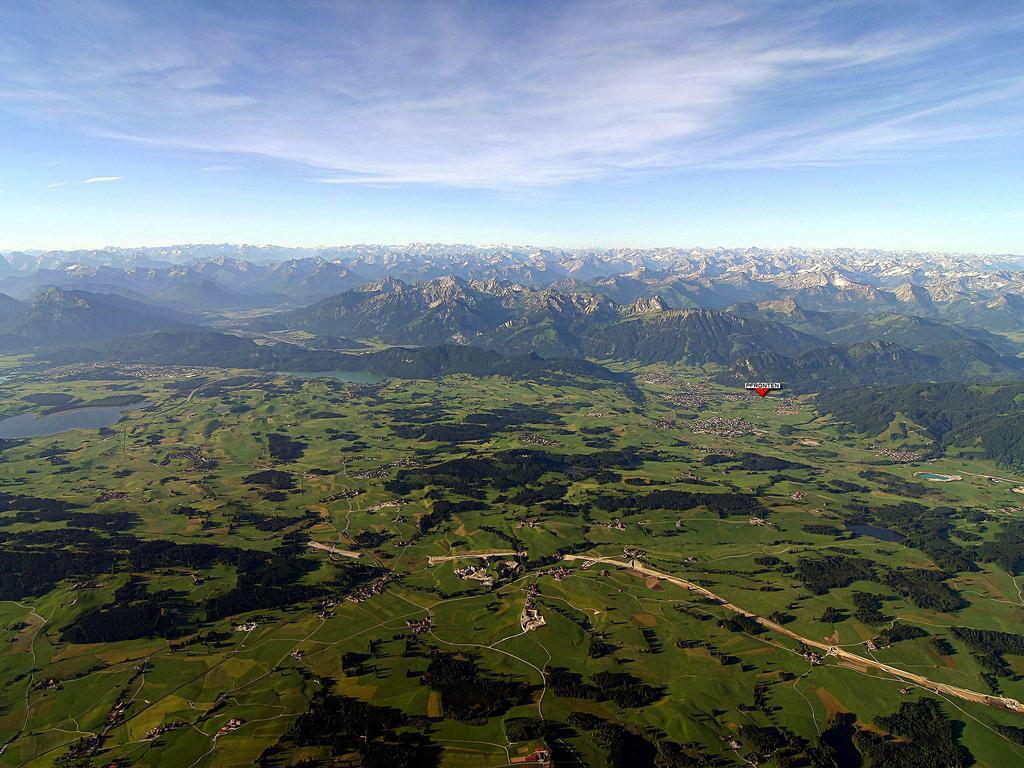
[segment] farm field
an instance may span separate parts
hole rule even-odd
[[[0,442],[0,766],[429,765],[474,768],[550,760],[557,765],[961,765],[1004,766],[1024,762],[1024,600],[1023,595],[1024,475],[961,447],[927,461],[927,436],[900,413],[880,435],[862,435],[818,411],[814,395],[757,395],[711,382],[702,368],[678,366],[617,367],[632,376],[636,390],[584,377],[567,385],[493,376],[350,381],[233,369],[136,366],[36,368],[0,358],[0,416],[48,415],[123,405],[109,425]],[[915,749],[920,737],[936,749],[929,763]],[[961,477],[949,482],[928,481],[919,472]]]

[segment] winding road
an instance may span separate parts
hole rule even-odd
[[[579,555],[565,554],[563,560],[587,560],[626,569],[640,575],[661,579],[695,592],[733,612],[751,619],[767,629],[795,640],[810,648],[814,648],[849,664],[881,671],[938,693],[944,693],[963,700],[1024,714],[1024,704],[1015,699],[987,694],[931,680],[918,674],[908,672],[876,660],[854,654],[842,648],[802,636],[775,622],[752,613],[726,600],[707,589],[687,580],[650,568],[635,560],[629,562],[590,555]]]

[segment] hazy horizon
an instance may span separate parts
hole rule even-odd
[[[0,246],[0,254],[29,253],[61,253],[119,251],[157,251],[184,248],[231,248],[274,249],[315,252],[342,249],[374,248],[393,249],[437,248],[486,250],[495,249],[514,249],[559,252],[595,252],[629,250],[654,252],[663,251],[738,251],[747,250],[773,252],[795,251],[818,252],[836,251],[871,252],[882,254],[909,254],[1012,258],[1024,258],[1024,252],[902,248],[844,245],[823,245],[699,244],[667,244],[639,245],[634,243],[569,245],[557,243],[507,242],[478,242],[426,241],[399,242],[371,241],[329,242],[312,244],[244,241],[188,241],[125,245],[107,244],[100,246],[40,247],[14,247]]]

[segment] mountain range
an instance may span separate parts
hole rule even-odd
[[[1018,257],[974,257],[961,254],[897,254],[869,251],[615,249],[571,250],[454,246],[362,247],[307,250],[240,246],[191,246],[179,248],[4,254],[1,266],[0,349],[18,351],[78,346],[89,349],[113,340],[155,332],[184,333],[210,327],[248,337],[288,338],[306,351],[357,350],[365,343],[426,347],[461,345],[500,351],[503,355],[620,362],[712,365],[724,381],[771,377],[808,390],[848,383],[863,384],[926,381],[991,381],[1019,378],[1024,372],[1019,332],[1024,329],[1024,277]]]
[[[300,306],[362,285],[390,278],[416,284],[450,275],[470,281],[493,281],[600,294],[622,303],[658,296],[672,306],[721,309],[733,304],[793,298],[804,309],[827,311],[892,312],[947,319],[992,330],[1013,330],[1024,317],[1024,257],[838,249],[549,249],[514,246],[477,247],[437,245],[361,246],[303,249],[260,246],[193,245],[162,248],[108,249],[93,251],[9,252],[0,255],[0,291],[25,300],[46,286],[132,294],[189,311],[216,311],[272,306]]]

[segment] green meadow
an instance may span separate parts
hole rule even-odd
[[[5,358],[0,414],[47,413],[57,393],[79,408],[120,395],[145,403],[109,426],[3,442],[0,454],[0,586],[0,766],[95,765],[155,766],[374,765],[375,758],[353,734],[313,735],[325,695],[371,705],[374,739],[395,751],[412,744],[421,764],[458,768],[506,765],[544,745],[560,764],[606,765],[621,747],[660,765],[820,765],[824,736],[836,716],[851,712],[852,733],[889,733],[879,721],[910,703],[932,698],[975,765],[1004,767],[1024,760],[1010,728],[1024,728],[1024,715],[929,690],[888,673],[827,657],[813,663],[791,637],[734,621],[735,613],[681,587],[616,566],[561,559],[567,553],[624,560],[629,549],[651,568],[694,582],[759,617],[774,617],[795,633],[945,684],[1024,701],[1024,640],[994,660],[952,630],[958,626],[1016,635],[1024,625],[1020,574],[981,552],[1024,521],[1024,474],[983,460],[968,445],[933,461],[895,461],[879,449],[910,449],[928,439],[898,414],[882,435],[860,435],[817,412],[813,396],[761,398],[705,381],[706,371],[681,367],[632,368],[642,399],[602,381],[572,385],[464,376],[365,384],[234,370],[145,369],[106,379],[70,371],[60,382]],[[520,616],[528,603],[544,618],[544,625],[524,632]],[[884,528],[892,540],[853,533],[848,523]],[[527,739],[510,740],[509,721],[531,722]],[[948,484],[921,480],[919,471],[960,475]],[[452,659],[462,677],[444,678],[439,660]],[[862,609],[865,594],[878,598],[874,620]],[[848,734],[840,746],[848,758],[861,742]],[[487,580],[457,575],[467,565],[481,569]],[[742,499],[755,499],[761,512],[745,514]],[[915,628],[888,643],[885,630]],[[952,556],[968,557],[970,568],[951,565]],[[480,553],[517,552],[482,561]],[[407,625],[428,619],[422,633]]]

